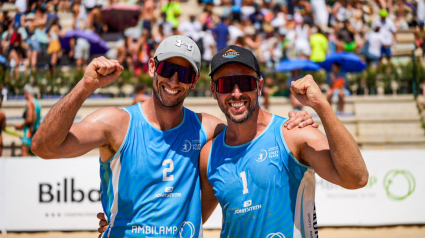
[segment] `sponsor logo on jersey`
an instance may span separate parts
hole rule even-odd
[[[175,226],[132,226],[132,233],[137,233],[157,235],[168,235],[166,234],[173,235],[169,238],[174,237],[174,233],[175,235],[179,227]]]
[[[234,214],[242,214],[256,210],[262,209],[261,208],[261,204],[258,205],[254,205],[252,206],[252,200],[249,200],[244,202],[244,206],[245,208],[240,209],[236,209]],[[250,205],[247,204],[251,203]],[[245,206],[246,205],[248,206]]]
[[[185,140],[184,139],[183,144],[181,151],[185,152],[189,152],[190,151],[192,146],[190,142],[191,141]]]
[[[155,197],[159,198],[180,197],[181,197],[181,193],[173,193],[174,189],[174,187],[167,187],[164,189],[165,193],[159,193],[155,194]]]
[[[182,145],[181,150],[183,152],[188,152],[192,150],[199,151],[200,151],[201,147],[201,143],[200,140],[194,140],[190,141],[188,140],[184,140]]]
[[[240,53],[232,49],[230,49],[226,51],[224,55],[223,53],[223,58],[231,59],[237,57],[239,54]]]
[[[268,234],[266,238],[285,238],[285,236],[280,232],[276,232],[278,233],[272,233]]]
[[[193,224],[189,221],[186,221],[182,223],[179,230],[179,234],[180,238],[193,238],[195,234],[195,228]]]
[[[268,151],[269,158],[274,158],[279,156],[279,150],[278,146],[274,146],[276,147],[269,148]]]
[[[267,154],[268,155],[266,150],[262,149],[259,154],[259,156],[256,160],[257,162],[261,162],[265,160],[267,158]]]

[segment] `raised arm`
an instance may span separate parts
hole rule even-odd
[[[97,147],[105,147],[111,149],[111,145],[107,142],[114,140],[114,133],[111,133],[112,128],[116,125],[119,131],[120,126],[127,126],[129,119],[127,113],[115,108],[107,108],[99,110],[91,114],[80,123],[72,125],[77,112],[86,98],[98,88],[108,85],[118,77],[124,69],[117,61],[109,60],[104,57],[100,57],[93,60],[87,68],[83,78],[74,88],[71,92],[54,105],[41,124],[37,132],[34,136],[32,140],[31,150],[37,155],[46,159],[72,157],[82,155]]]
[[[302,163],[312,166],[315,171],[324,179],[348,189],[357,189],[365,186],[368,180],[368,171],[356,142],[352,136],[339,120],[326,100],[311,75],[307,76],[299,80],[292,82],[291,91],[302,104],[312,107],[319,116],[323,124],[326,133],[326,137],[319,131],[312,128],[299,129],[290,131],[283,129],[284,136],[287,140],[289,149],[293,152],[294,156],[299,159]]]
[[[207,178],[207,172],[209,155],[212,143],[212,140],[209,140],[203,147],[200,154],[199,169],[200,173],[201,189],[201,198],[202,218],[202,222],[205,223],[214,211],[218,204],[218,201],[214,194],[214,191],[212,186],[209,182]]]

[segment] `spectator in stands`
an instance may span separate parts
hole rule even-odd
[[[215,55],[216,51],[216,46],[217,44],[210,30],[205,30],[207,31],[202,31],[200,34],[200,38],[203,41],[198,43],[202,43],[203,52],[202,53],[202,61],[204,61],[207,68],[209,68],[210,63],[213,56]],[[202,48],[200,47],[199,47],[200,49]]]
[[[149,59],[154,57],[154,52],[155,50],[150,32],[148,29],[144,29],[142,35],[139,40],[140,47],[139,48],[138,61],[141,66],[142,72],[147,74],[149,66],[148,68]]]
[[[372,66],[374,67],[378,65],[380,61],[381,57],[381,49],[384,45],[385,41],[382,34],[380,34],[380,27],[376,26],[373,30],[366,35],[366,39],[368,43],[367,48],[366,54],[367,64]]]
[[[130,72],[134,73],[134,69],[132,56],[129,49],[128,42],[128,40],[125,36],[123,40],[122,39],[122,44],[118,47],[117,52],[117,59],[123,67],[127,68],[131,71]]]
[[[59,0],[58,9],[59,12],[62,13],[66,13],[70,11],[70,1],[68,0]]]
[[[326,58],[326,54],[328,47],[328,41],[327,39],[323,34],[322,30],[319,26],[317,29],[317,33],[313,34],[310,38],[310,44],[312,48],[312,52],[310,58],[311,61],[316,62],[323,62]]]
[[[15,72],[15,78],[19,78],[19,67],[20,65],[26,57],[26,55],[23,46],[23,42],[21,34],[18,32],[18,28],[16,24],[13,26],[11,25],[13,28],[11,32],[10,29],[6,35],[5,39],[8,39],[10,34],[10,38],[8,52],[9,60],[13,60],[15,63],[15,68],[14,66]]]
[[[314,22],[314,24],[320,27],[323,27],[328,25],[329,15],[329,13],[326,8],[326,4],[325,0],[312,0],[311,2],[311,6],[313,10]]]
[[[146,88],[144,84],[142,83],[140,83],[135,86],[135,90],[134,103],[132,104],[142,103],[149,99],[149,97],[146,93]]]
[[[12,19],[9,15],[9,13],[8,11],[4,11],[0,19],[0,31],[1,33],[5,32],[9,29],[9,25],[12,23]]]
[[[24,25],[24,18],[27,7],[26,2],[25,0],[17,0],[15,4],[16,8],[16,12],[14,17],[12,21],[12,24],[17,27],[19,28],[20,27],[23,25]]]
[[[337,51],[339,52],[343,51],[348,52],[356,52],[357,44],[355,41],[355,33],[349,21],[350,20],[347,20],[343,22],[343,26],[337,33],[337,37],[338,41],[337,46]]]
[[[49,45],[47,51],[51,58],[50,63],[50,72],[52,78],[56,72],[56,66],[58,62],[61,52],[61,45],[59,40],[60,32],[59,22],[58,19],[55,19],[51,21],[50,28],[48,34]]]
[[[287,51],[287,50],[289,46],[289,41],[286,37],[287,31],[285,28],[276,28],[275,31],[274,36],[276,40],[271,48],[271,59],[274,65],[278,65],[280,61],[288,58]]]
[[[213,13],[213,5],[209,3],[207,4],[206,4],[203,10],[203,11],[198,17],[199,22],[202,24],[203,30],[210,29],[212,29],[213,25],[215,21],[215,16]]]
[[[2,132],[5,130],[6,126],[6,118],[5,114],[1,109],[2,105],[2,101],[3,101],[1,94],[0,96],[0,158],[2,155],[3,145]]]
[[[416,0],[416,13],[417,21],[418,25],[422,25],[422,27],[425,23],[425,1],[423,0]]]
[[[86,29],[87,24],[86,23],[87,18],[84,9],[81,9],[80,4],[74,2],[71,7],[72,15],[73,13],[73,18],[72,29]]]
[[[33,88],[29,85],[25,85],[24,90],[24,94],[26,101],[26,105],[24,109],[24,115],[23,113],[24,122],[21,124],[15,126],[15,128],[19,130],[23,130],[24,134],[22,138],[22,145],[21,156],[29,156],[30,152],[31,140],[38,128],[40,124],[41,114],[41,106],[37,99],[34,96]]]
[[[309,39],[311,35],[311,30],[309,24],[305,20],[303,23],[302,17],[298,22],[295,28],[296,36],[295,45],[295,49],[297,53],[298,57],[307,59],[310,58],[311,52],[311,47],[309,41]]]
[[[330,88],[328,92],[327,93],[327,98],[328,102],[332,105],[332,98],[335,92],[338,94],[339,98],[338,104],[339,106],[338,111],[343,112],[344,110],[345,100],[344,102],[345,93],[346,77],[345,73],[341,71],[341,65],[338,63],[334,63],[331,68],[331,72],[328,75],[328,84]]]
[[[84,70],[85,70],[88,61],[90,57],[90,49],[91,47],[90,42],[86,39],[79,37],[76,39],[75,50],[75,55],[74,57],[76,61],[77,69]]]
[[[172,31],[173,27],[172,23],[171,23],[166,20],[167,16],[168,15],[164,12],[162,12],[160,16],[162,16],[158,20],[156,24],[162,28],[162,33],[163,37],[167,38],[168,37],[172,35]]]
[[[196,19],[195,14],[194,16],[193,14],[189,16],[189,20],[187,21],[182,22],[178,27],[178,31],[182,34],[192,39],[196,42],[198,41],[200,37],[199,34],[202,30],[202,25],[199,20]]]
[[[166,13],[166,20],[171,23],[173,28],[177,28],[178,26],[179,20],[179,16],[180,16],[182,11],[179,0],[169,0],[169,2],[161,6],[161,12]]]
[[[224,48],[227,47],[227,42],[230,38],[229,30],[228,27],[229,19],[225,18],[220,20],[222,21],[216,25],[214,29],[212,29],[212,32],[217,43],[217,50],[219,51]]]
[[[244,32],[241,29],[241,28],[240,24],[234,21],[232,23],[231,21],[228,27],[229,33],[229,39],[228,44],[231,45],[235,44],[236,40],[238,37],[242,37],[244,36]]]
[[[375,20],[372,25],[372,29],[375,29],[376,27],[380,27],[380,32],[385,40],[384,44],[381,49],[381,60],[385,55],[387,59],[389,63],[390,62],[392,54],[391,49],[392,44],[397,42],[396,41],[396,33],[397,31],[394,23],[391,18],[388,17],[388,13],[387,10],[381,9],[379,15],[380,13],[380,17],[376,19]]]
[[[415,31],[415,39],[416,47],[421,48],[424,60],[425,62],[425,30],[424,23],[420,23],[417,30],[416,28]]]
[[[28,65],[31,67],[32,73],[35,73],[37,64],[38,55],[41,51],[41,47],[39,43],[35,34],[36,29],[33,23],[34,17],[35,19],[35,14],[33,13],[29,13],[26,17],[26,26],[25,28],[28,34],[26,41],[27,47],[27,51]]]
[[[333,6],[332,12],[332,16],[331,25],[334,25],[338,23],[339,22],[343,22],[349,20],[353,15],[353,9],[351,3],[350,5],[348,0],[342,0],[340,1],[335,1],[335,3]]]

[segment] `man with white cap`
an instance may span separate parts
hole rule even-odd
[[[183,107],[183,101],[199,80],[200,74],[201,55],[194,41],[184,36],[171,36],[162,42],[149,62],[149,73],[153,80],[153,95],[146,102],[127,107],[122,110],[114,107],[103,108],[91,114],[80,123],[72,125],[76,113],[86,98],[99,87],[106,86],[117,78],[124,69],[117,61],[102,57],[94,59],[87,68],[83,78],[70,93],[58,102],[47,115],[34,138],[32,148],[35,154],[43,158],[48,159],[80,156],[99,146],[100,154],[101,201],[109,225],[102,237],[202,237],[201,203],[198,164],[200,150],[204,144],[223,130],[224,126],[223,121],[204,113],[195,113]]]

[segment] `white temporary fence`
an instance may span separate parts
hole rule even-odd
[[[56,230],[95,230],[99,226],[95,215],[102,210],[99,190],[100,182],[98,157],[83,157],[75,159],[52,160],[48,161],[37,158],[0,158],[0,230],[25,231]],[[425,150],[390,150],[386,151],[362,151],[370,174],[369,182],[366,187],[358,190],[347,190],[316,177],[316,200],[317,218],[319,226],[371,226],[405,224],[425,224],[425,172]],[[220,228],[222,220],[221,209],[219,206],[203,228]]]

